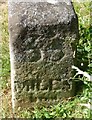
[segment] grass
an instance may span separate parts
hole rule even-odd
[[[11,89],[10,85],[11,87],[10,82],[10,62],[9,47],[9,40],[8,25],[8,15],[7,11],[8,7],[7,9],[7,4],[5,3],[0,3],[0,13],[1,19],[0,24],[1,22],[1,27],[0,32],[1,30],[2,43],[0,47],[1,47],[1,56],[0,58],[2,62],[0,65],[2,66],[2,71],[0,73],[0,88],[2,88],[2,98],[1,102],[2,106],[2,117],[7,117],[7,116],[9,117],[11,113]]]
[[[7,6],[7,5],[2,4],[1,9],[2,14],[1,12],[2,18],[2,27],[1,25],[2,29],[2,47],[1,45],[2,53],[2,73],[0,75],[3,76],[4,82],[2,83],[4,88],[5,87],[6,87],[7,82],[8,84],[7,79],[9,78],[10,74],[10,63],[9,48],[9,41],[8,26],[8,22],[6,21],[8,21]]]
[[[21,111],[16,115],[17,117],[26,118],[55,118],[59,117],[64,118],[88,118],[92,119],[91,117],[92,115],[92,110],[85,105],[80,105],[83,104],[88,104],[89,102],[90,96],[91,98],[90,94],[92,91],[91,86],[92,88],[92,84],[87,78],[83,77],[77,76],[77,80],[80,81],[82,81],[84,83],[83,88],[83,92],[78,94],[72,98],[69,98],[62,101],[62,104],[58,104],[53,106],[50,106],[50,108],[45,108],[44,106],[40,108],[39,109],[36,105],[32,111],[26,109],[26,110]],[[10,71],[10,66],[9,47],[9,40],[8,25],[8,21],[7,4],[1,4],[0,2],[0,21],[2,21],[2,25],[0,29],[1,33],[2,41],[1,49],[2,53],[1,52],[2,56],[0,56],[2,61],[2,72],[0,72],[0,75],[1,81],[0,85],[2,89],[2,116],[0,116],[0,117],[5,118],[5,117],[9,118],[12,117],[11,98]],[[90,40],[90,34],[91,30],[90,21],[90,6],[89,2],[80,3],[76,2],[74,2],[74,7],[78,16],[79,24],[80,39],[78,44],[77,45],[78,65],[77,67],[84,71],[89,72],[87,73],[92,74],[92,65],[91,61],[92,51],[91,52],[92,46]]]

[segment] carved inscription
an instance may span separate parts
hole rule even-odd
[[[20,81],[15,81],[15,92],[19,93],[25,91],[29,92],[29,93],[31,96],[31,101],[33,98],[34,100],[34,95],[36,99],[37,98],[41,99],[39,100],[46,99],[57,99],[58,94],[55,94],[63,90],[65,91],[65,92],[69,90],[71,85],[67,82],[67,80],[62,82],[61,79],[55,80],[44,80],[40,81],[33,79],[35,80],[31,80],[25,81],[21,83],[18,82]]]
[[[58,25],[52,26],[47,25],[43,26],[38,26],[32,27],[30,30],[28,25],[25,29],[21,29],[21,30],[18,36],[17,37],[16,41],[13,42],[13,47],[15,56],[15,60],[18,62],[37,62],[45,60],[45,61],[50,62],[55,62],[61,60],[65,53],[62,51],[62,47],[64,39],[62,35],[61,34],[60,35],[61,31],[60,29],[57,34],[57,29]],[[38,30],[39,27],[39,32]],[[54,32],[53,30],[54,28]]]

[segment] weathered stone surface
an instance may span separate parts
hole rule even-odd
[[[31,105],[35,103],[51,103],[59,101],[64,97],[68,97],[73,95],[74,93],[74,88],[72,79],[71,79],[73,75],[71,66],[75,64],[74,63],[76,57],[75,53],[76,49],[76,44],[78,37],[78,27],[77,18],[70,0],[67,0],[67,2],[62,2],[62,0],[55,4],[49,3],[45,1],[39,2],[41,0],[36,0],[36,3],[31,0],[29,1],[31,2],[22,2],[24,3],[16,2],[10,2],[9,5],[9,22],[10,42],[11,64],[11,70],[12,88],[13,102],[13,106],[15,103],[15,108],[20,107],[26,107]]]

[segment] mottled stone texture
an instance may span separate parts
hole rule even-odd
[[[35,103],[45,103],[49,104],[60,101],[64,97],[68,97],[73,95],[74,91],[73,80],[71,79],[73,75],[71,66],[75,64],[74,63],[76,56],[76,44],[78,37],[78,27],[77,18],[72,5],[71,2],[67,1],[70,3],[61,2],[54,4],[53,4],[46,2],[29,2],[20,3],[16,2],[16,3],[13,2],[9,3],[9,22],[10,42],[11,64],[11,73],[13,104],[14,105],[15,103],[15,108],[19,107],[19,106],[23,108],[24,106],[26,107],[31,105]]]

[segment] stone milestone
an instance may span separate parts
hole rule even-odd
[[[45,104],[47,105],[54,104],[61,101],[63,97],[69,97],[74,95],[74,82],[72,79],[73,76],[72,65],[76,64],[76,44],[78,40],[78,20],[72,4],[70,0],[34,0],[36,1],[30,0],[20,0],[23,2],[19,2],[15,0],[9,0],[8,6],[9,8],[9,22],[10,44],[10,48],[11,70],[11,76],[12,96],[12,100],[13,106],[16,110],[18,107],[23,108],[27,108],[35,104]]]

